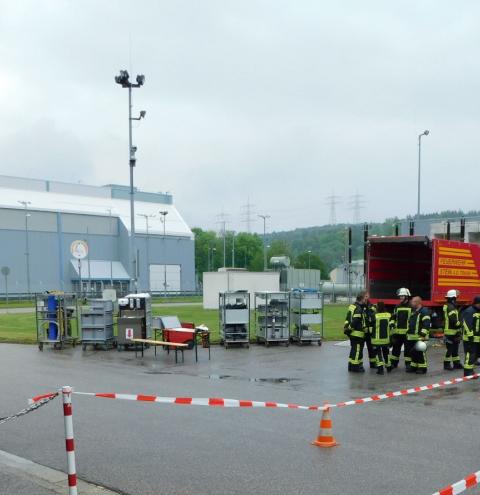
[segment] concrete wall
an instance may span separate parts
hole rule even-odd
[[[251,298],[251,304],[253,307],[254,292],[267,291],[275,292],[280,290],[279,285],[280,278],[278,272],[245,272],[227,271],[225,272],[205,272],[203,275],[203,305],[204,309],[218,309],[218,296],[219,292],[239,290],[248,290]]]

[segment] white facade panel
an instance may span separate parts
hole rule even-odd
[[[181,265],[175,265],[151,264],[149,267],[150,287],[150,291],[154,292],[171,291],[181,291]],[[164,288],[166,276],[166,289]]]

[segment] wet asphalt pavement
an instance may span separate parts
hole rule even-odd
[[[341,446],[330,449],[320,449],[309,445],[318,433],[320,413],[279,409],[233,409],[155,404],[74,396],[74,419],[78,472],[81,478],[130,494],[200,495],[213,494],[291,494],[354,495],[363,494],[428,495],[480,468],[478,432],[480,413],[480,382],[473,381],[441,389],[332,411],[334,434]],[[190,352],[186,352],[186,363],[175,366],[173,356],[159,352],[156,362],[150,349],[144,359],[135,359],[134,352],[64,350],[39,352],[35,346],[0,344],[0,416],[25,407],[27,398],[69,384],[79,391],[138,393],[169,396],[217,397],[320,405],[324,401],[335,402],[437,381],[462,374],[441,371],[442,348],[429,349],[430,370],[426,376],[408,375],[399,370],[382,377],[369,370],[363,375],[351,375],[346,372],[348,348],[327,343],[320,347],[252,347],[248,349],[212,349],[212,360],[208,363],[206,350],[199,349],[201,363],[195,364]],[[27,416],[0,426],[0,449],[57,469],[65,469],[63,421],[59,399]]]

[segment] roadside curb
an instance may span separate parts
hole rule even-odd
[[[68,490],[66,473],[36,463],[24,458],[0,450],[0,469],[19,477],[24,478],[44,488],[49,489],[54,493],[64,495]],[[83,495],[118,495],[118,492],[114,492],[108,489],[78,479],[78,491]]]

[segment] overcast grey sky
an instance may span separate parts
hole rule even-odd
[[[146,109],[148,117],[134,128],[134,142],[139,147],[136,185],[147,190],[171,191],[182,214],[192,226],[215,227],[216,215],[223,210],[230,215],[228,228],[241,229],[241,209],[249,196],[256,212],[271,214],[269,229],[278,230],[329,223],[326,197],[334,192],[342,198],[337,210],[337,221],[350,221],[349,197],[357,191],[366,197],[361,220],[375,220],[416,212],[417,135],[426,128],[432,133],[423,140],[423,211],[480,208],[478,191],[480,52],[480,2],[473,0],[334,1],[304,0],[36,1],[0,0],[0,173],[97,184],[128,182],[127,92],[115,84],[113,78],[121,68],[147,76],[145,86],[134,94],[134,110]]]

